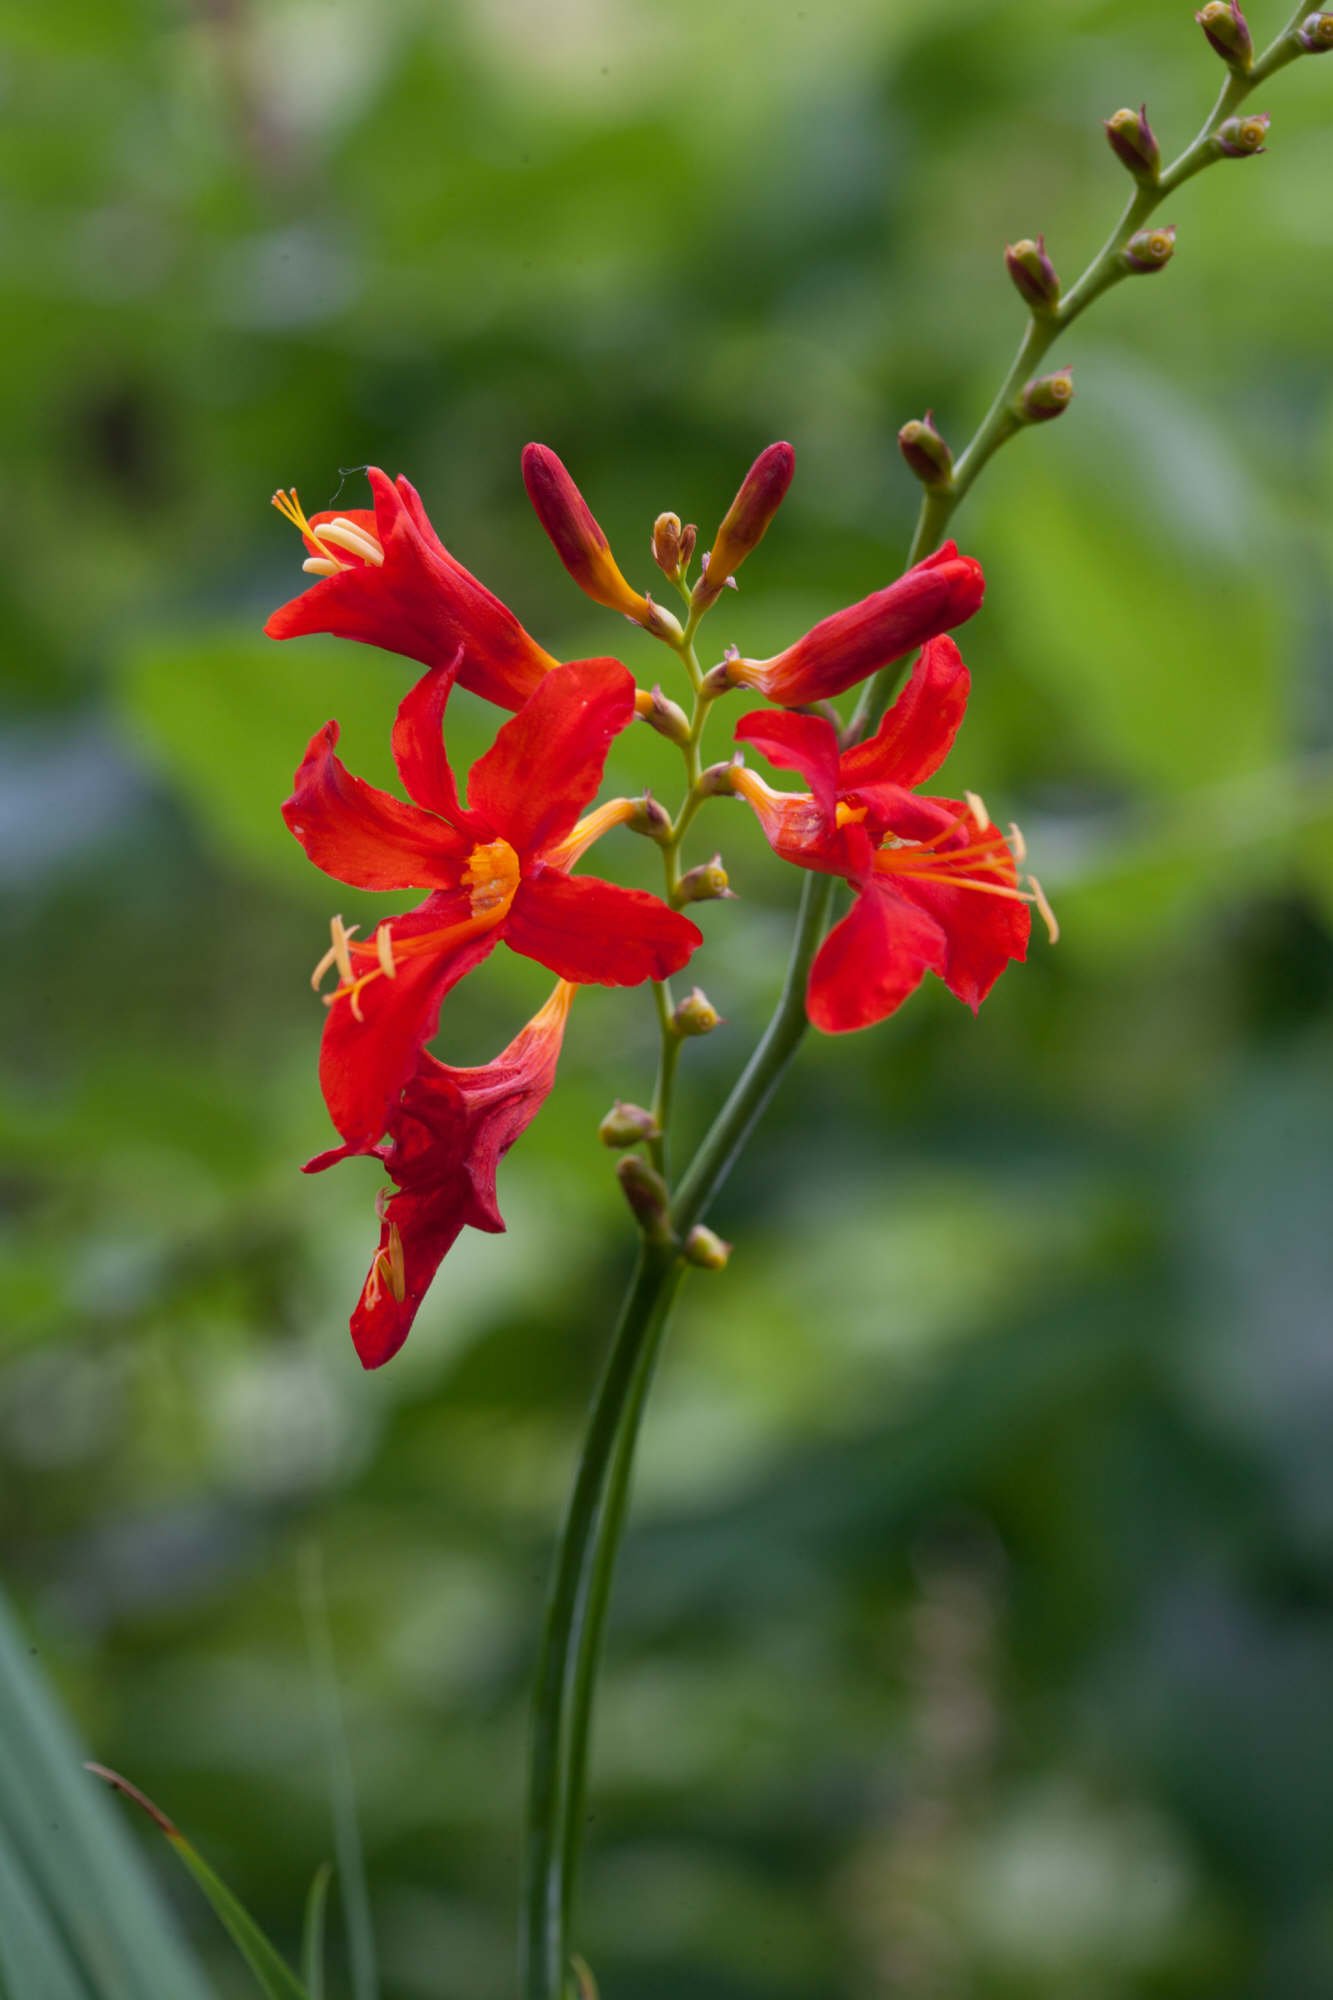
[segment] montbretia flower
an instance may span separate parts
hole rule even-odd
[[[816,1027],[831,1034],[867,1027],[893,1012],[931,970],[943,979],[955,995],[976,1010],[1008,962],[1026,957],[1033,904],[1056,936],[1054,922],[1038,882],[1018,873],[1025,854],[1016,827],[1007,839],[991,821],[980,799],[970,792],[963,800],[918,795],[914,788],[934,774],[952,746],[966,707],[970,678],[953,642],[941,636],[925,647],[905,688],[873,737],[840,755],[836,730],[823,718],[767,710],[744,717],[734,734],[780,768],[798,771],[812,787],[809,795],[780,794],[744,765],[731,767],[731,787],[751,804],[774,851],[795,865],[843,877],[856,893],[853,908],[829,933],[812,966],[807,993],[808,1016]]]
[[[400,706],[393,734],[393,753],[411,804],[351,776],[335,753],[339,726],[331,721],[313,737],[283,811],[288,825],[317,867],[360,890],[428,889],[416,909],[381,921],[365,943],[334,918],[332,947],[315,971],[315,984],[337,967],[321,1054],[321,1080],[329,1111],[343,1139],[353,1146],[375,1145],[435,1026],[445,994],[501,941],[577,984],[632,985],[679,971],[702,939],[698,928],[651,894],[568,873],[594,839],[641,816],[641,800],[612,800],[580,820],[580,812],[599,787],[610,743],[633,717],[635,687],[626,667],[603,658],[554,668],[472,768],[463,807],[443,744],[442,721],[457,662],[438,667],[423,676]]]
[[[985,588],[981,566],[950,542],[887,587],[822,621],[780,654],[762,661],[731,657],[708,678],[715,689],[734,684],[755,689],[787,707],[798,707],[837,695],[935,637],[965,622],[980,608]]]
[[[504,708],[517,711],[558,662],[529,635],[511,611],[453,557],[435,534],[418,493],[404,477],[395,481],[373,466],[367,470],[374,499],[374,510],[321,511],[307,519],[294,492],[274,494],[273,503],[300,531],[308,552],[303,568],[318,579],[312,587],[273,612],[264,629],[274,639],[326,633],[371,644],[434,668],[452,660],[463,649],[457,677],[463,686]]]
[[[522,471],[526,489],[539,519],[568,574],[588,596],[657,635],[679,637],[679,624],[647,595],[634,590],[619,569],[606,536],[564,464],[553,450],[539,443],[529,443],[522,453]]]
[[[496,1177],[500,1160],[536,1117],[553,1084],[574,985],[561,980],[547,1002],[500,1055],[481,1067],[451,1067],[424,1053],[390,1116],[387,1140],[371,1149],[342,1146],[311,1160],[304,1171],[317,1172],[363,1149],[380,1159],[396,1188],[383,1190],[378,1205],[381,1237],[349,1325],[355,1348],[365,1368],[378,1368],[400,1349],[439,1266],[465,1226],[497,1233],[506,1228],[498,1207]]]

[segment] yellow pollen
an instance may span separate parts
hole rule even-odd
[[[397,967],[394,954],[390,924],[384,923],[376,929],[374,940],[381,969],[387,978],[394,980],[397,976]]]
[[[307,560],[325,560],[333,565],[332,569],[319,573],[332,574],[348,566],[339,562],[323,538],[323,531],[314,528],[302,509],[295,487],[289,491],[278,490],[272,497],[271,504],[306,538],[314,543],[322,552],[321,557]]]
[[[853,807],[841,801],[836,806],[836,825],[839,830],[850,824],[861,823],[868,815],[868,806]]]
[[[462,877],[463,884],[469,891],[471,912],[474,917],[499,919],[507,910],[519,885],[520,869],[517,855],[509,843],[501,839],[474,847]]]

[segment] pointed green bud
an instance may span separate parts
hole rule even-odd
[[[641,689],[636,694],[636,712],[649,726],[669,740],[681,746],[688,744],[691,734],[690,720],[680,705],[664,695],[658,684],[649,693]]]
[[[1243,73],[1249,70],[1253,62],[1254,48],[1250,29],[1237,0],[1209,0],[1207,4],[1196,14],[1195,18],[1213,49],[1234,69]]]
[[[670,1241],[670,1220],[668,1191],[662,1177],[638,1155],[631,1152],[617,1161],[616,1174],[626,1199],[643,1233],[653,1242]]]
[[[1127,242],[1121,254],[1124,264],[1135,274],[1148,274],[1163,269],[1175,252],[1176,232],[1173,224],[1137,231]]]
[[[1005,259],[1007,270],[1018,291],[1034,313],[1043,314],[1051,312],[1058,304],[1061,290],[1059,278],[1045,248],[1045,238],[1043,234],[1037,239],[1024,239],[1006,248]]]
[[[651,1112],[639,1106],[617,1100],[599,1124],[598,1137],[603,1145],[612,1149],[621,1149],[660,1138],[661,1132],[658,1122]]]
[[[720,1271],[726,1268],[732,1253],[733,1246],[702,1225],[698,1225],[690,1230],[682,1247],[682,1254],[686,1262],[697,1267],[713,1271]]]
[[[1237,158],[1254,156],[1264,151],[1272,119],[1268,113],[1255,113],[1242,117],[1234,117],[1225,121],[1215,133],[1213,142],[1217,152],[1223,156]]]
[[[706,1035],[722,1024],[723,1019],[700,988],[696,988],[676,1005],[671,1018],[674,1032],[682,1038]]]
[[[649,793],[645,792],[640,799],[633,801],[633,813],[626,823],[630,830],[651,839],[663,846],[670,838],[672,830],[672,819],[665,807]]]
[[[1315,54],[1333,52],[1333,13],[1319,12],[1308,15],[1297,31],[1297,39],[1304,52]]]
[[[898,432],[898,443],[904,460],[915,475],[928,489],[943,489],[951,485],[953,460],[951,450],[934,424],[933,412],[928,411],[924,419],[908,421]]]
[[[1072,369],[1066,367],[1047,376],[1035,378],[1027,383],[1021,393],[1020,400],[1021,413],[1025,422],[1034,423],[1049,421],[1063,414],[1074,396]]]
[[[691,869],[683,876],[672,897],[673,907],[680,908],[690,903],[723,898],[734,899],[734,892],[730,889],[728,873],[718,852],[709,862]]]
[[[1159,177],[1161,158],[1160,147],[1149,123],[1145,104],[1136,112],[1126,106],[1104,122],[1108,141],[1116,155],[1133,175],[1142,182],[1154,185]]]

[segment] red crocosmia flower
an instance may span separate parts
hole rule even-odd
[[[784,706],[795,707],[834,697],[929,640],[964,623],[978,611],[985,591],[982,567],[949,543],[884,589],[821,622],[783,652],[763,662],[731,657],[718,672],[729,684],[753,687]]]
[[[561,980],[547,1002],[498,1058],[478,1067],[456,1069],[423,1053],[403,1095],[390,1114],[388,1140],[371,1150],[383,1163],[397,1191],[384,1190],[379,1201],[380,1241],[350,1323],[355,1348],[365,1368],[378,1368],[400,1350],[438,1267],[465,1226],[496,1233],[505,1228],[497,1203],[496,1176],[500,1160],[534,1119],[552,1088],[568,1012],[576,987]],[[318,1172],[358,1150],[344,1145],[309,1162],[304,1171]]]
[[[461,684],[502,707],[516,711],[558,662],[532,639],[513,614],[446,550],[431,526],[420,497],[405,477],[392,482],[379,468],[369,468],[374,510],[322,511],[307,519],[294,492],[274,494],[273,503],[301,532],[309,553],[303,567],[320,580],[273,613],[264,629],[275,640],[323,632],[368,643],[433,667],[451,661],[462,647]]]
[[[733,768],[732,787],[752,804],[774,852],[799,866],[842,876],[857,893],[853,908],[829,933],[811,969],[806,1005],[812,1024],[829,1034],[864,1028],[892,1013],[931,970],[941,977],[957,997],[976,1010],[1009,960],[1026,957],[1032,903],[1056,932],[1044,895],[1034,878],[1018,876],[1024,848],[1016,827],[1010,841],[994,826],[975,793],[962,800],[915,795],[914,788],[937,770],[951,747],[966,708],[970,677],[952,641],[940,637],[925,647],[904,690],[873,737],[840,755],[835,728],[822,718],[769,710],[744,717],[734,733],[780,768],[798,770],[812,786],[808,796],[777,793],[751,770]]]
[[[435,1030],[443,997],[504,938],[511,948],[575,983],[625,985],[666,977],[683,966],[702,939],[697,927],[650,894],[567,873],[591,842],[640,811],[638,801],[614,800],[579,821],[580,810],[600,784],[609,744],[633,716],[635,688],[627,668],[603,658],[554,668],[470,771],[468,807],[461,805],[443,743],[442,722],[456,663],[428,671],[404,699],[394,728],[392,749],[411,804],[353,777],[335,754],[339,726],[331,722],[314,736],[283,816],[313,862],[339,880],[366,891],[424,888],[431,893],[411,912],[383,920],[364,944],[334,918],[332,948],[316,971],[315,984],[335,964],[339,973],[321,1049],[321,1082],[333,1122],[349,1145],[375,1145],[387,1128],[391,1108],[416,1067],[418,1052]]]
[[[522,453],[522,473],[530,500],[566,571],[588,596],[651,631],[661,623],[660,613],[648,596],[633,589],[619,569],[606,536],[564,464],[553,450],[539,443],[529,443]]]

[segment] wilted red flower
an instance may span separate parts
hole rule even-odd
[[[1054,927],[1041,887],[1029,875],[1020,887],[1021,837],[1012,829],[1012,844],[992,823],[975,793],[961,800],[916,796],[913,789],[936,772],[951,747],[965,710],[971,680],[953,641],[940,637],[925,647],[907,684],[873,737],[840,755],[835,728],[821,718],[768,710],[743,717],[734,734],[779,767],[800,772],[812,786],[810,795],[779,794],[748,768],[734,767],[731,784],[753,806],[774,852],[799,866],[844,877],[857,894],[853,909],[830,931],[811,969],[806,1005],[812,1024],[830,1034],[867,1027],[895,1010],[931,970],[960,998],[976,1010],[1009,960],[1026,957],[1032,903]]]
[[[449,554],[432,528],[419,495],[405,477],[392,482],[379,468],[367,469],[375,508],[304,515],[294,492],[276,494],[272,502],[301,532],[309,552],[303,567],[320,580],[272,614],[264,630],[274,640],[323,633],[365,642],[433,667],[452,661],[463,648],[457,677],[463,686],[507,709],[517,710],[558,662],[532,639],[510,610]]]
[[[378,1368],[400,1349],[443,1258],[466,1226],[493,1233],[506,1228],[498,1208],[496,1177],[499,1161],[534,1119],[552,1088],[568,1012],[576,987],[561,980],[547,1002],[498,1057],[480,1067],[452,1068],[423,1053],[401,1098],[391,1111],[386,1143],[371,1149],[396,1184],[396,1192],[383,1191],[379,1203],[380,1241],[350,1323],[354,1346],[365,1368]],[[318,1172],[360,1150],[346,1145],[311,1160],[304,1171]]]
[[[312,740],[283,811],[286,822],[314,863],[339,880],[366,890],[428,889],[427,899],[407,914],[384,919],[364,944],[334,919],[332,948],[316,971],[316,982],[335,964],[339,974],[323,1039],[320,1076],[330,1114],[344,1139],[353,1146],[375,1145],[436,1024],[443,997],[501,939],[566,980],[619,986],[668,977],[686,962],[702,937],[694,925],[651,894],[567,873],[593,839],[637,815],[638,801],[612,801],[580,821],[579,812],[600,784],[610,742],[633,716],[635,688],[627,668],[603,658],[555,668],[471,770],[468,807],[462,807],[443,743],[442,722],[456,663],[428,671],[403,700],[393,732],[394,757],[411,804],[351,776],[335,753],[339,725],[330,721]]]
[[[951,541],[887,587],[824,620],[780,654],[762,662],[733,657],[717,672],[727,683],[755,688],[787,707],[796,707],[837,695],[936,636],[963,623],[978,611],[984,594],[984,575],[978,562],[960,554]]]

